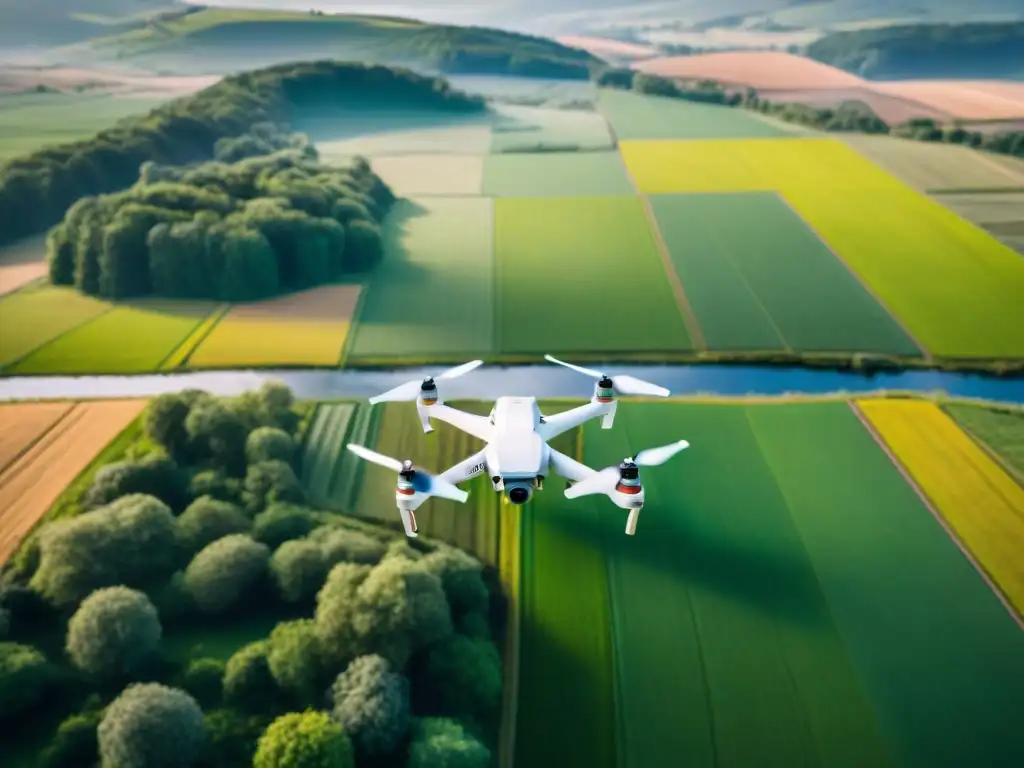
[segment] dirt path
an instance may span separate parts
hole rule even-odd
[[[0,474],[0,565],[4,564],[22,540],[53,504],[65,488],[84,470],[100,451],[140,414],[146,404],[146,400],[111,400],[75,404],[60,421]]]

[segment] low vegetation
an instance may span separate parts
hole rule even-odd
[[[687,85],[671,78],[623,69],[609,69],[597,76],[598,86],[694,102],[746,108],[789,122],[828,132],[853,132],[871,134],[886,134],[918,140],[964,145],[1002,154],[1024,156],[1024,131],[983,132],[968,130],[958,125],[946,125],[929,118],[912,119],[902,124],[890,126],[877,115],[868,104],[860,101],[848,101],[834,108],[823,108],[791,102],[773,102],[760,96],[756,89],[749,88],[742,92],[727,89],[717,82],[709,80]]]
[[[143,117],[127,119],[87,140],[49,147],[0,165],[0,245],[54,226],[80,197],[123,190],[138,181],[140,166],[147,161],[176,165],[213,159],[219,140],[250,134],[256,124],[269,122],[286,126],[295,111],[304,107],[354,111],[369,105],[401,104],[405,109],[438,109],[459,112],[483,111],[484,100],[455,91],[443,79],[420,76],[407,70],[361,64],[323,61],[283,65],[229,76],[209,88],[155,109]]]
[[[76,487],[78,515],[45,524],[0,580],[0,717],[13,765],[77,768],[98,763],[126,768],[160,766],[231,767],[456,765],[487,768],[496,744],[502,672],[489,618],[497,601],[477,559],[446,545],[418,539],[411,547],[396,532],[309,507],[298,481],[298,447],[307,423],[287,387],[271,384],[237,398],[219,399],[197,390],[158,397],[147,406],[132,456],[96,469],[87,488]],[[263,625],[262,634],[245,638],[238,627]],[[182,638],[193,638],[182,654]]]
[[[249,301],[324,284],[377,265],[382,256],[380,223],[395,197],[362,159],[343,169],[321,165],[304,136],[283,138],[272,124],[259,124],[243,136],[219,140],[214,147],[216,161],[183,167],[143,164],[140,181],[124,192],[80,199],[47,237],[47,256],[51,283],[75,286],[84,293],[115,300],[155,294],[160,297]]]

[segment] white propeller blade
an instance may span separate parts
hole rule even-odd
[[[386,392],[369,399],[369,403],[373,405],[383,402],[407,402],[415,400],[419,393],[422,383],[421,379],[404,383]],[[438,379],[452,379],[463,375],[477,368],[483,364],[484,360],[475,360],[447,370],[438,375],[427,378]]]
[[[604,469],[589,477],[566,488],[564,494],[566,498],[572,499],[587,495],[598,493],[609,493],[613,491],[619,479],[619,468],[615,466]]]
[[[632,462],[638,466],[657,466],[664,463],[681,451],[689,447],[689,442],[685,440],[681,440],[674,443],[660,447],[648,449],[644,450],[637,454]]]
[[[401,472],[403,466],[402,462],[369,449],[363,446],[351,443],[346,445],[347,449],[366,460],[396,472]]]
[[[628,395],[644,395],[666,397],[670,396],[670,391],[663,387],[650,383],[629,375],[619,375],[609,377],[613,384],[614,388],[619,394]],[[551,362],[568,368],[596,379],[604,378],[604,374],[598,371],[568,363],[546,354],[545,359]]]

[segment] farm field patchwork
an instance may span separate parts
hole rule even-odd
[[[66,287],[29,286],[0,298],[0,367],[7,368],[36,349],[66,332],[110,310],[110,305]]]
[[[357,155],[373,158],[377,156],[416,154],[487,154],[491,143],[491,125],[483,117],[459,120],[433,114],[390,112],[338,117],[330,114],[305,114],[293,121],[295,129],[309,134],[323,159],[329,162],[332,158],[347,159]]]
[[[32,352],[11,368],[13,374],[124,374],[149,372],[160,368],[161,364],[215,308],[213,304],[201,302],[158,301],[145,300],[129,305],[114,305],[111,310],[76,327]]]
[[[252,304],[237,305],[227,313],[192,353],[187,362],[188,368],[225,368],[251,366],[334,366],[339,364],[361,291],[360,285],[327,285]]]
[[[966,432],[996,454],[1010,473],[1015,475],[1024,482],[1024,412],[1016,411],[998,411],[985,407],[963,404],[946,404],[944,409],[957,423]]]
[[[975,557],[1020,615],[1024,616],[1024,565],[1019,554],[1024,547],[1024,489],[959,428],[954,420],[937,405],[926,401],[890,400],[865,400],[859,406],[873,426],[965,546]]]
[[[529,152],[534,151],[611,149],[615,144],[608,125],[599,113],[585,110],[551,109],[521,106],[499,105],[497,109],[498,117],[493,128],[491,151],[497,153]]]
[[[397,202],[384,224],[385,257],[370,280],[355,329],[355,337],[348,356],[353,359],[464,357],[468,355],[489,354],[494,350],[494,285],[493,202],[486,198],[427,197]]]
[[[584,350],[596,352],[671,351],[690,349],[692,343],[668,279],[641,201],[635,197],[581,197],[549,199],[502,199],[495,201],[495,233],[497,269],[499,352],[511,354]]]
[[[721,194],[652,196],[650,200],[657,223],[710,349],[725,350],[791,349],[797,351],[867,351],[913,356],[921,353],[896,322],[869,294],[845,265],[826,248],[782,199],[775,193],[725,193]]]
[[[967,189],[985,189],[1005,187],[1024,187],[1024,170],[1016,171],[987,154],[968,147],[883,136],[848,134],[842,139],[864,157],[920,191]]]
[[[474,155],[425,154],[421,155],[405,155],[377,157],[372,160],[372,168],[397,196],[402,197],[422,195],[480,195],[483,181],[483,157]]]
[[[598,105],[619,140],[688,139],[726,139],[784,138],[793,135],[745,110],[717,105],[703,104],[662,97],[649,96],[613,89],[601,89]]]
[[[581,583],[599,594],[605,584],[589,558],[602,551],[609,587],[614,679],[616,759],[593,756],[574,764],[640,767],[684,761],[697,766],[828,764],[853,766],[993,764],[1024,749],[1024,740],[1012,714],[1024,705],[1024,635],[845,403],[756,405],[623,403],[615,429],[604,432],[595,423],[584,426],[582,459],[594,467],[608,466],[642,448],[686,436],[693,447],[679,457],[677,473],[652,471],[644,478],[649,500],[635,537],[624,536],[625,513],[601,498],[568,502],[555,492],[538,497],[531,536],[524,535],[524,577],[536,581],[537,592],[524,591],[519,744],[528,751],[520,765],[567,765],[566,744],[586,744],[609,728],[607,715],[578,719],[579,700],[591,707],[603,697],[589,690],[570,704],[563,692],[576,691],[583,665],[596,666],[583,642],[595,643],[608,608],[599,602],[581,616]],[[573,613],[559,624],[547,592],[568,594],[572,583]],[[544,633],[528,634],[525,629],[539,610],[554,617]],[[536,541],[560,535],[560,547],[541,556]],[[560,663],[531,666],[546,654]],[[523,693],[532,683],[538,691],[531,701]]]
[[[530,154],[515,153],[490,155],[485,158],[483,194],[497,198],[543,198],[597,196],[622,196],[635,194],[618,153],[613,151],[599,152],[546,152]]]
[[[73,404],[69,402],[41,402],[33,403],[0,404],[0,474],[26,450],[68,413]]]
[[[934,199],[957,214],[980,227],[1001,242],[1024,255],[1024,192],[969,192],[967,193],[933,193]]]
[[[0,564],[5,563],[22,539],[57,499],[60,494],[88,465],[93,458],[140,414],[145,404],[145,400],[111,400],[76,404],[59,423],[0,473]],[[18,405],[11,408],[29,407]]]

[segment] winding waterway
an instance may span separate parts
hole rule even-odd
[[[796,368],[770,368],[749,366],[625,365],[607,367],[607,374],[628,374],[669,388],[674,395],[707,394],[729,396],[753,395],[770,396],[792,394],[822,395],[841,391],[862,394],[885,390],[903,390],[926,394],[943,393],[951,396],[1024,404],[1024,380],[935,371],[908,371],[867,376],[849,372]],[[190,389],[202,389],[218,395],[234,395],[256,387],[268,380],[284,381],[301,399],[361,398],[380,393],[406,381],[441,372],[445,365],[431,369],[413,368],[379,371],[343,371],[249,370],[122,376],[75,376],[15,377],[0,379],[0,401],[39,399],[78,399],[144,397]],[[593,384],[589,378],[556,365],[485,366],[444,385],[444,398],[492,399],[505,395],[529,395],[539,397],[590,397]]]

